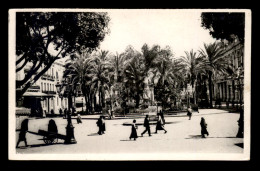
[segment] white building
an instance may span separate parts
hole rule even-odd
[[[43,116],[45,116],[45,114],[50,114],[53,109],[54,114],[59,114],[59,109],[61,108],[64,110],[66,107],[68,110],[68,99],[59,97],[59,95],[56,89],[56,85],[61,82],[63,75],[64,69],[65,71],[63,59],[54,62],[54,63],[49,69],[49,70],[42,75],[23,95],[23,101],[16,105],[21,106],[28,108],[30,108],[41,105],[42,110],[43,112]],[[16,73],[16,80],[22,80],[30,70],[32,63],[28,63],[22,70]],[[42,70],[44,66],[40,66],[42,67],[36,72],[38,73]]]

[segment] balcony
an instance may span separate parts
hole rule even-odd
[[[42,91],[43,93],[52,95],[56,94],[56,91]]]
[[[32,86],[31,85],[29,89],[34,89],[39,90],[40,88],[40,86],[36,85]]]
[[[44,73],[41,77],[41,79],[46,80],[47,79],[47,75],[45,74]]]

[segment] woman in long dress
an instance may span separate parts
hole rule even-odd
[[[190,106],[189,106],[187,110],[187,114],[189,118],[189,120],[191,120],[192,114],[192,110]]]
[[[163,125],[165,124],[164,118],[162,113],[160,112],[158,115],[158,121],[157,119],[156,129],[155,133],[157,133],[158,130],[164,130],[166,134],[167,132],[167,131],[164,127]]]
[[[135,141],[136,139],[137,137],[138,139],[137,133],[137,129],[136,131],[137,127],[135,123],[136,123],[136,120],[133,120],[133,122],[131,130],[131,134],[129,138],[131,140],[133,137]]]
[[[207,134],[208,137],[209,134],[207,130],[207,123],[206,123],[204,118],[202,116],[200,124],[201,126],[201,132],[202,138],[205,138],[205,134]]]
[[[21,124],[21,128],[18,141],[16,147],[17,149],[19,144],[21,141],[24,141],[26,147],[28,147],[26,138],[26,134],[28,130],[28,124],[29,120],[27,119],[25,119]]]

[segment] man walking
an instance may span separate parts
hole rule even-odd
[[[143,132],[142,134],[141,132],[141,136],[143,136],[143,134],[144,134],[148,131],[149,136],[151,136],[150,127],[148,115],[146,115],[144,122],[144,127],[146,128]]]
[[[26,134],[28,130],[28,124],[29,120],[28,119],[26,119],[24,120],[23,121],[21,124],[21,127],[18,141],[16,147],[17,149],[19,144],[21,141],[24,141],[26,147],[28,147],[26,138]]]

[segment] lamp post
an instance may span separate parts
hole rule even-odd
[[[69,113],[67,113],[67,120],[66,133],[66,137],[64,143],[67,144],[73,144],[77,143],[77,142],[74,136],[74,128],[71,121],[71,114]],[[57,91],[60,97],[64,96],[61,93],[61,89],[65,86],[67,85],[64,83],[62,84],[56,84]]]

